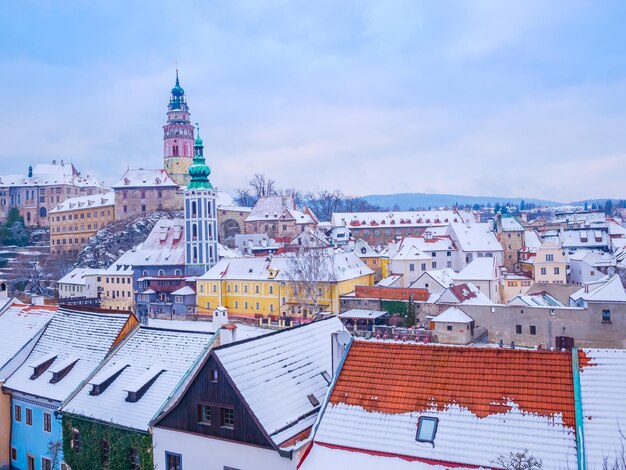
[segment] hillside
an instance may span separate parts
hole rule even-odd
[[[159,211],[140,216],[118,221],[101,230],[84,245],[78,256],[75,266],[93,268],[106,268],[122,254],[145,240],[158,220],[162,218],[183,218],[183,211]]]
[[[391,208],[395,205],[399,206],[401,210],[409,210],[410,208],[449,207],[453,206],[458,203],[460,205],[489,204],[494,205],[497,203],[511,203],[518,204],[523,200],[527,203],[533,203],[539,205],[547,205],[551,206],[562,205],[558,202],[531,198],[514,198],[487,196],[475,196],[444,194],[408,193],[398,193],[400,194],[374,195],[363,196],[368,203],[379,206],[383,208]]]

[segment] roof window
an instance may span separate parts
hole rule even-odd
[[[428,442],[434,444],[434,440],[436,435],[438,424],[438,418],[432,417],[421,416],[418,421],[416,437],[416,441],[421,442]]]
[[[319,406],[320,402],[319,401],[315,396],[314,394],[311,394],[307,396],[307,397],[313,407],[315,407]]]
[[[53,365],[48,371],[48,372],[52,373],[52,378],[50,379],[50,383],[55,384],[62,380],[72,369],[77,362],[78,362],[79,358],[74,356],[70,356],[63,360],[57,364]]]
[[[47,370],[56,358],[58,354],[56,353],[51,353],[33,362],[29,366],[33,368],[33,373],[30,377],[31,381],[37,379],[41,374]]]
[[[165,371],[161,366],[153,366],[149,368],[126,388],[124,389],[128,394],[126,398],[126,402],[138,402],[156,380],[161,373]]]
[[[122,373],[125,368],[130,365],[124,363],[118,364],[117,363],[97,374],[93,378],[89,383],[92,385],[92,389],[89,393],[90,395],[95,396],[99,395],[104,392],[109,385]]]
[[[327,371],[323,371],[322,373],[321,371],[321,375],[327,383],[329,386],[331,382],[331,377],[329,373]]]

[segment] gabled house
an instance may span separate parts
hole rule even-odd
[[[211,346],[215,337],[212,333],[140,326],[135,329],[98,367],[64,403],[60,409],[63,419],[65,462],[75,469],[126,465],[124,468],[153,469],[152,438],[149,432],[149,424],[183,381],[187,380]]]
[[[524,259],[520,261],[520,271],[525,274],[531,276],[535,282],[546,283],[565,284],[567,281],[567,260],[564,253],[559,245],[553,241],[546,241],[531,251],[525,253]]]
[[[333,333],[344,330],[339,319],[333,317],[305,325],[279,331],[260,337],[214,348],[196,372],[178,399],[152,425],[156,469],[206,469],[209,458],[213,468],[269,470],[295,469],[332,379],[333,371],[331,340]]]
[[[499,292],[500,277],[498,267],[493,257],[485,257],[481,258],[477,258],[468,264],[465,268],[455,275],[455,284],[470,283],[477,287],[484,295],[494,302],[498,302],[500,297]]]
[[[10,394],[13,413],[11,424],[11,450],[13,467],[23,469],[36,468],[65,469],[62,448],[62,425],[57,412],[60,406],[114,348],[139,323],[131,313],[95,313],[64,309],[59,309],[54,315],[21,366],[14,371],[4,384],[3,391]]]
[[[494,303],[475,286],[471,283],[461,283],[453,286],[445,290],[436,301],[437,304],[452,304],[481,305],[493,305]]]
[[[543,469],[577,468],[582,436],[582,424],[576,413],[576,402],[581,398],[574,384],[579,377],[591,379],[595,369],[594,358],[583,351],[544,351],[512,349],[460,347],[355,340],[349,345],[342,367],[316,424],[312,447],[300,466],[300,470],[324,470],[330,468],[389,469],[395,470],[468,468],[503,468],[494,462],[500,457],[527,449],[529,454],[543,461]],[[588,398],[597,406],[588,412],[597,429],[595,442],[584,441],[598,449],[610,449],[603,446],[602,430],[616,431],[615,417],[623,416],[624,406],[619,404],[620,413],[600,407],[606,394],[590,393]],[[588,459],[589,468],[601,468],[602,460]],[[619,440],[619,433],[610,434],[611,444]],[[583,410],[585,404],[583,387]]]
[[[18,303],[14,303],[0,314],[0,387],[4,384],[5,380],[22,364],[58,308],[56,307],[26,305]],[[11,464],[16,465],[15,461],[11,462],[10,448],[11,426],[11,398],[9,394],[0,393],[0,469],[8,469]]]
[[[472,223],[474,224],[452,223],[448,229],[450,237],[458,248],[458,269],[462,269],[476,258],[489,257],[495,257],[497,266],[502,266],[504,262],[503,246],[498,239],[488,223]]]

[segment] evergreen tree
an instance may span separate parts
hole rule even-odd
[[[5,222],[0,228],[0,240],[2,244],[24,246],[28,244],[29,238],[29,231],[26,229],[23,218],[20,214],[17,208],[10,209]]]
[[[589,210],[588,203],[586,200],[584,203],[584,211],[588,211]]]
[[[496,202],[495,206],[494,207],[494,213],[499,213],[501,210],[501,206],[499,202]]]
[[[413,295],[411,294],[408,301],[407,307],[406,322],[406,326],[409,327],[414,326],[416,323],[416,310],[415,303],[413,297]]]
[[[520,211],[524,211],[526,208],[526,204],[524,200],[522,199],[520,203],[519,208]]]
[[[613,201],[611,200],[607,200],[604,207],[604,210],[607,215],[611,215],[613,211]]]

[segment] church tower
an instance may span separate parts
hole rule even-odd
[[[189,173],[190,180],[184,193],[185,235],[185,259],[187,275],[201,275],[216,264],[218,260],[218,253],[216,199],[215,191],[208,178],[211,172],[210,168],[206,163],[203,154],[203,143],[198,131],[195,141],[193,163],[189,168]]]
[[[193,156],[194,134],[194,128],[190,121],[190,115],[183,88],[180,85],[177,69],[175,85],[171,91],[170,100],[168,106],[167,119],[167,123],[164,127],[164,168],[173,180],[180,186],[185,186],[189,181],[189,175],[188,170],[192,163]]]

